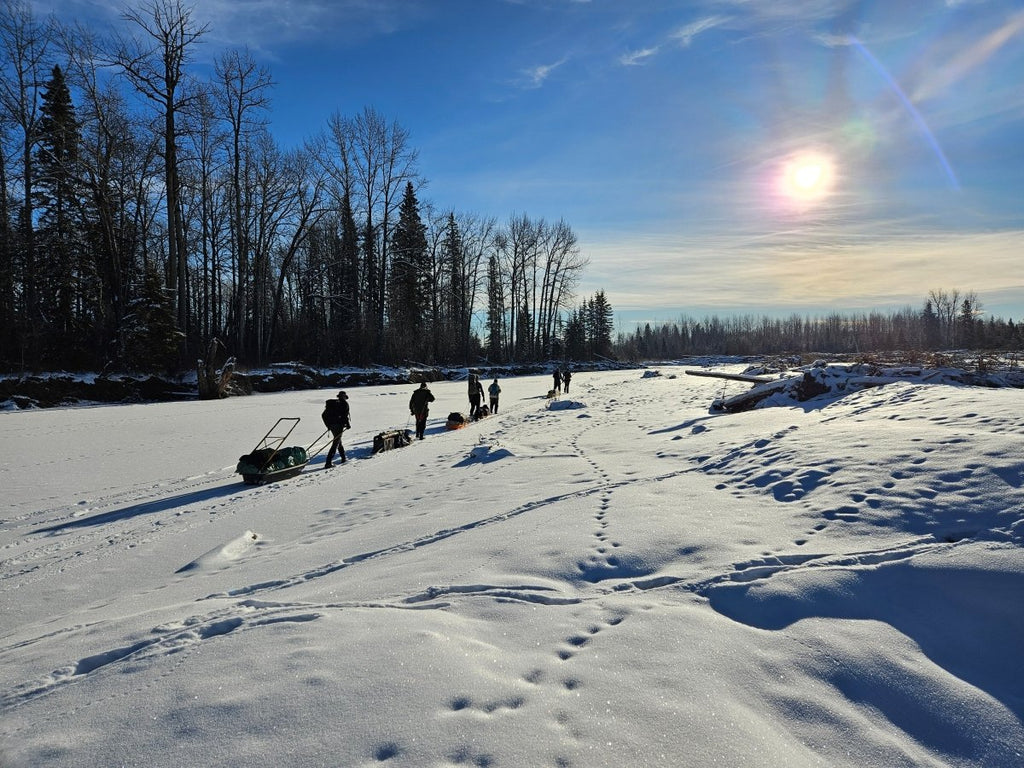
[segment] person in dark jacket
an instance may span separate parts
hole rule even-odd
[[[564,393],[567,394],[569,393],[569,388],[572,375],[571,371],[567,369],[562,375],[562,379],[564,384]]]
[[[409,404],[410,413],[415,417],[416,433],[416,437],[421,440],[424,439],[425,428],[429,410],[429,403],[434,401],[435,399],[432,393],[428,388],[426,382],[422,382],[419,389],[415,390],[411,397]]]
[[[488,391],[489,395],[490,411],[493,414],[497,414],[498,410],[499,398],[501,388],[496,377],[489,386]]]
[[[346,463],[346,455],[342,440],[342,435],[345,430],[350,428],[350,408],[347,395],[344,391],[339,391],[335,399],[327,400],[322,415],[323,422],[333,435],[333,439],[327,454],[324,469],[333,467],[333,459],[337,451],[340,457],[340,463]]]
[[[561,393],[561,374],[556,368],[553,372],[553,391],[556,395]]]
[[[484,394],[483,387],[476,374],[469,374],[468,393],[470,404],[470,409],[469,418],[472,420],[477,418]]]

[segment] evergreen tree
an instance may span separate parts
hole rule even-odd
[[[972,296],[969,294],[964,297],[960,306],[960,312],[958,320],[960,344],[966,348],[972,348],[977,344],[976,331],[977,320],[975,316],[976,311],[975,302]]]
[[[599,356],[606,357],[612,354],[612,335],[614,327],[614,314],[611,306],[608,302],[603,290],[599,290],[594,296],[591,302],[591,340],[592,353]]]
[[[531,341],[533,337],[534,325],[533,318],[528,305],[524,301],[518,312],[518,318],[516,326],[515,349],[514,359],[522,361],[529,359]]]
[[[927,299],[921,314],[922,330],[922,345],[925,350],[937,350],[941,343],[941,333],[939,316],[935,310],[931,299]]]
[[[131,301],[121,329],[121,363],[128,370],[155,373],[172,372],[176,365],[182,333],[176,329],[175,303],[163,286],[163,279],[158,268],[151,264],[146,268],[142,287],[137,296]]]
[[[564,343],[565,355],[569,360],[583,360],[587,358],[587,344],[585,324],[582,312],[577,308],[571,312],[565,327]]]
[[[465,257],[462,236],[453,213],[449,213],[446,228],[443,255],[448,279],[447,294],[445,305],[445,334],[449,355],[459,355],[465,361],[468,354],[470,327],[469,307],[465,271]]]
[[[391,349],[399,360],[416,349],[415,340],[426,338],[427,315],[430,304],[427,288],[429,271],[426,229],[419,214],[419,206],[412,183],[408,181],[399,211],[399,220],[393,235],[390,252],[391,257],[389,331],[392,342]]]
[[[497,255],[492,254],[488,261],[487,277],[488,289],[488,301],[486,321],[487,333],[487,353],[492,362],[503,362],[504,328],[505,303]]]
[[[81,278],[84,264],[79,211],[81,203],[78,164],[80,134],[70,93],[60,66],[54,66],[49,80],[45,83],[41,98],[39,138],[36,148],[36,164],[35,209],[40,213],[36,237],[40,286],[44,289],[39,299],[46,319],[50,352],[59,356],[69,348],[76,348],[80,340],[75,333],[76,319],[75,307],[81,304]]]

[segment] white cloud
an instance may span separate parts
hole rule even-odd
[[[649,59],[658,53],[660,46],[654,46],[625,54],[619,58],[620,64],[624,66],[636,66],[645,64]]]
[[[826,48],[844,48],[852,46],[855,41],[850,35],[842,34],[836,34],[822,33],[814,36],[815,39]]]
[[[567,62],[568,57],[564,57],[558,61],[551,64],[540,65],[529,68],[522,71],[523,78],[519,81],[522,87],[531,89],[540,88],[555,70]]]
[[[729,20],[725,17],[719,16],[711,16],[693,22],[678,29],[670,35],[670,38],[676,40],[681,46],[688,47],[696,36],[704,32],[719,26]]]
[[[582,234],[581,241],[591,262],[582,293],[604,287],[615,310],[671,311],[682,306],[721,313],[782,311],[815,312],[823,308],[864,309],[918,305],[929,289],[944,286],[977,291],[985,305],[1000,297],[1024,295],[1024,265],[1019,256],[1024,245],[1024,230],[990,233],[939,234],[931,232],[866,240],[839,238],[835,244],[823,238],[803,238],[791,232],[759,239],[745,235],[694,237],[663,235],[638,236]]]

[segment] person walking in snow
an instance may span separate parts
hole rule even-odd
[[[425,428],[429,410],[429,403],[435,400],[434,396],[428,387],[426,382],[422,382],[419,389],[415,390],[411,397],[409,404],[410,414],[415,417],[416,437],[421,440],[424,439]]]
[[[555,369],[553,373],[553,391],[556,395],[561,393],[561,375],[558,369]]]
[[[570,370],[568,369],[562,374],[562,378],[564,385],[564,393],[567,394],[569,393],[569,388],[572,375]]]
[[[346,455],[342,440],[343,431],[351,428],[350,421],[350,408],[347,395],[344,391],[339,391],[335,399],[327,400],[322,415],[323,422],[333,435],[333,439],[327,454],[325,465],[325,469],[332,467],[336,451],[340,458],[340,463],[346,463]]]
[[[468,393],[470,404],[470,410],[469,417],[472,421],[477,418],[480,407],[484,394],[483,387],[477,374],[470,374],[468,384]]]
[[[490,412],[495,415],[498,411],[499,397],[501,389],[496,376],[488,388]]]

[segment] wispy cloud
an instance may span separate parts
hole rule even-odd
[[[719,26],[728,21],[728,17],[718,16],[710,16],[693,22],[682,27],[673,32],[669,37],[685,47],[690,46],[695,38],[699,35],[707,31]]]
[[[210,23],[210,41],[233,46],[243,39],[253,50],[270,52],[283,43],[306,41],[310,44],[319,44],[328,39],[343,43],[355,42],[377,35],[385,35],[414,25],[431,13],[429,7],[400,0],[245,0],[206,0],[195,5],[195,19]]]
[[[553,72],[568,61],[568,57],[564,57],[558,61],[550,64],[539,65],[522,70],[522,76],[518,82],[521,87],[528,89],[534,89],[542,87]]]
[[[652,57],[658,53],[660,46],[654,46],[627,53],[620,57],[619,63],[624,66],[637,66],[645,64]]]
[[[827,48],[844,48],[853,46],[855,41],[853,37],[847,34],[834,34],[822,33],[814,36],[814,39],[818,41],[821,45]]]
[[[936,69],[931,77],[916,88],[913,97],[917,100],[923,100],[931,97],[938,93],[952,89],[962,80],[982,66],[1008,44],[1024,35],[1024,11],[1015,14],[998,27],[970,45],[964,47],[956,55],[942,63]]]
[[[718,16],[709,16],[695,21],[677,29],[668,36],[668,42],[684,47],[689,47],[697,36],[728,21],[728,17]],[[659,43],[651,46],[628,52],[620,56],[618,61],[621,66],[640,66],[648,63],[662,50],[663,44]]]
[[[1024,267],[1019,258],[1024,232],[939,234],[921,231],[915,235],[833,243],[826,247],[795,242],[781,233],[760,240],[744,236],[675,237],[668,235],[628,238],[618,242],[608,236],[599,236],[593,246],[581,237],[591,265],[583,291],[614,285],[616,310],[660,311],[664,317],[676,311],[730,313],[774,310],[816,313],[830,309],[847,310],[919,305],[929,288],[951,286],[977,291],[985,303],[995,302],[1008,293],[1019,295],[1024,288]],[[986,255],[979,265],[979,254]]]

